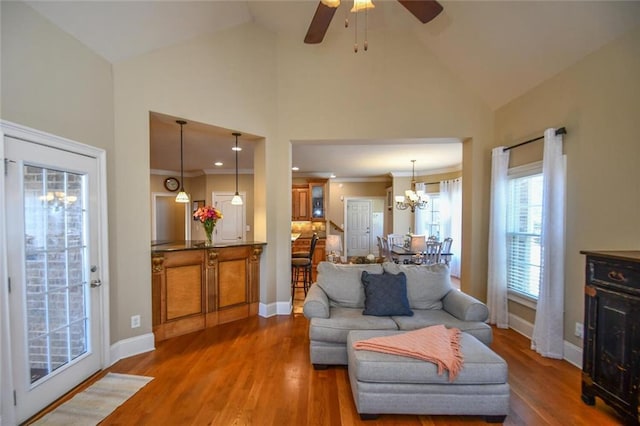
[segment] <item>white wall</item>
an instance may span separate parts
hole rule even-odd
[[[238,27],[210,37],[195,40],[185,44],[156,51],[114,66],[115,104],[116,185],[128,187],[128,191],[117,193],[117,203],[122,206],[133,205],[140,199],[149,198],[149,137],[148,114],[153,111],[266,137],[269,144],[274,137],[273,124],[275,120],[275,58],[272,37],[253,25]],[[111,331],[121,339],[133,334],[127,319],[134,314],[142,314],[142,330],[151,331],[151,288],[149,236],[147,223],[149,214],[131,215],[124,207],[115,213],[115,231],[122,239],[116,242],[118,250],[114,258],[118,265],[119,280],[127,290],[114,301],[117,306]],[[254,219],[255,240],[273,241],[266,231],[276,229],[263,218]],[[263,191],[270,177],[256,171],[255,192]],[[263,268],[263,284],[276,281],[274,268]],[[276,298],[267,294],[269,286],[263,286],[261,299],[266,303]],[[271,266],[276,263],[268,245],[263,255]]]
[[[5,120],[24,125],[106,150],[109,176],[109,216],[114,210],[111,200],[115,191],[113,173],[113,83],[110,64],[36,13],[23,2],[1,1],[0,6],[0,66],[0,117]],[[2,393],[0,404],[0,424],[13,424],[16,420],[11,418],[13,403],[9,385],[8,345],[0,345],[0,386]],[[7,326],[2,317],[6,312],[7,303],[3,299],[4,291],[0,295],[0,335],[6,338]],[[0,267],[1,282],[6,282],[4,267]],[[0,249],[0,259],[6,259],[6,253]],[[0,213],[0,220],[4,227],[4,215]]]
[[[565,287],[565,339],[579,346],[582,341],[574,336],[575,322],[583,322],[585,259],[579,250],[640,250],[640,167],[640,119],[640,27],[582,60],[496,112],[496,145],[504,144],[508,145],[540,135],[544,128],[566,126],[568,134],[564,138],[564,151],[567,156],[567,209]],[[515,160],[521,163],[531,159],[542,159],[542,143],[513,151],[514,156],[526,157]]]

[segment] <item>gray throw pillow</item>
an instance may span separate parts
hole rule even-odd
[[[394,274],[385,273],[381,274],[373,274],[363,271],[361,279],[364,287],[365,297],[365,308],[362,315],[385,316],[413,316],[413,312],[410,308],[407,293],[406,277],[404,273]]]
[[[328,295],[330,306],[334,307],[357,308],[363,308],[365,299],[363,287],[361,281],[361,275],[362,271],[366,271],[370,273],[383,273],[382,265],[378,264],[362,264],[358,265],[344,264],[335,264],[328,262],[320,262],[318,268],[317,285]]]
[[[442,300],[452,289],[449,268],[444,264],[422,265],[404,265],[388,262],[383,264],[384,272],[395,274],[402,272],[406,274],[407,280],[407,291],[411,309],[442,309]]]

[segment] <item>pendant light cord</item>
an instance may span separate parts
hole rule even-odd
[[[238,134],[236,134],[235,137],[235,148],[236,146],[235,155],[235,171],[236,177],[235,175],[236,190],[235,192],[237,196],[238,194],[238,149],[237,151],[238,145]]]
[[[183,120],[178,120],[176,121],[180,126],[180,167],[181,171],[180,176],[180,192],[184,192],[183,177],[183,126],[187,122]]]

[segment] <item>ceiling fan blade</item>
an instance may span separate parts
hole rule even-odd
[[[423,23],[427,23],[439,15],[443,8],[437,1],[433,0],[398,0],[401,4]]]
[[[320,2],[319,2],[315,13],[309,26],[304,42],[308,44],[314,44],[321,43],[324,37],[337,8],[329,7]]]

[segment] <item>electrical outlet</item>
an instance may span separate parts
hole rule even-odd
[[[575,324],[575,336],[581,338],[583,338],[583,332],[584,328],[583,323],[577,322]]]
[[[140,315],[134,315],[132,316],[131,317],[131,328],[136,328],[140,327],[141,318]]]

